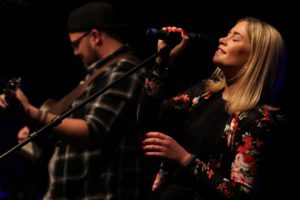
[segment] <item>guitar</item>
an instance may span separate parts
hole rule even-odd
[[[53,136],[49,134],[43,134],[25,145],[15,153],[20,154],[26,158],[31,161],[33,170],[29,172],[34,180],[35,181],[30,181],[31,186],[30,187],[31,192],[39,194],[44,194],[46,190],[48,181],[48,167],[47,167],[55,146],[55,139],[47,136]],[[10,103],[14,104],[17,100],[14,96],[14,92],[17,88],[21,87],[21,78],[0,78],[0,94],[4,94],[6,95],[5,99]],[[45,111],[52,108],[50,106],[56,104],[52,99],[45,102],[40,109]],[[30,130],[34,130],[39,127],[29,122],[24,121],[24,122]],[[11,113],[4,112],[1,113],[6,115]]]
[[[84,92],[86,87],[90,84],[91,80],[87,81],[81,81],[79,85],[59,101],[53,99],[49,99],[42,104],[39,109],[43,112],[50,112],[54,114],[59,115],[68,110],[74,100]],[[30,142],[23,146],[18,152],[33,161],[37,160],[41,155],[39,146],[43,147],[47,146],[48,147],[51,142],[47,142],[48,138],[44,135],[53,135],[48,133],[43,135],[41,140],[39,135],[39,137],[35,138],[33,142]],[[21,87],[21,78],[12,78],[2,77],[0,80],[0,95],[5,93],[7,102],[18,103],[16,99],[14,98],[13,93],[16,89]],[[25,120],[24,122],[31,132],[38,129],[43,126]],[[8,112],[3,112],[4,115],[10,114],[8,110]],[[40,143],[40,145],[36,145]]]

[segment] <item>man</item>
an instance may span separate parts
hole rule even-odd
[[[49,177],[49,184],[44,199],[127,199],[138,199],[137,182],[138,164],[136,147],[139,146],[135,119],[137,100],[143,82],[144,70],[139,70],[126,78],[89,102],[55,127],[50,135],[55,137],[55,146],[48,165]],[[13,98],[19,101],[20,105],[17,115],[22,115],[26,118],[39,124],[46,124],[71,107],[75,106],[94,93],[123,75],[139,63],[130,47],[121,40],[119,30],[127,26],[118,24],[114,21],[114,10],[112,6],[103,2],[93,2],[76,9],[70,14],[68,24],[69,36],[75,55],[80,57],[88,72],[84,81],[74,90],[48,111],[44,111],[32,105],[22,91],[18,88],[9,95],[1,95],[0,107],[8,110],[12,109],[16,110],[14,103],[7,100]],[[28,136],[30,130],[27,126],[19,131],[18,137],[21,141]]]

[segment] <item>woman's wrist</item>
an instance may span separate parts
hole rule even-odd
[[[186,156],[185,157],[182,161],[181,164],[183,167],[187,167],[191,165],[191,163],[195,160],[196,156],[197,155],[191,154],[189,154]]]

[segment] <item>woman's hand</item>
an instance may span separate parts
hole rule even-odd
[[[159,64],[163,62],[167,62],[167,63],[170,67],[173,63],[175,59],[185,48],[187,44],[189,39],[186,33],[182,28],[172,27],[163,27],[162,30],[169,32],[176,32],[181,33],[181,35],[182,39],[181,39],[180,43],[179,43],[171,49],[168,56],[161,56],[157,57],[156,62]],[[158,40],[158,51],[160,50],[167,45],[167,42],[164,40]],[[163,59],[168,59],[167,61]]]
[[[145,153],[145,155],[150,156],[158,156],[170,159],[171,160],[177,161],[180,165],[185,165],[186,162],[190,159],[192,155],[188,152],[179,144],[171,137],[163,133],[159,132],[149,132],[145,134],[146,138],[142,142],[142,147]]]

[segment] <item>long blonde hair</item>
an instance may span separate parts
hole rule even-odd
[[[248,21],[248,33],[251,45],[249,58],[246,64],[241,69],[236,77],[237,79],[237,89],[228,97],[226,104],[226,109],[229,114],[233,114],[239,112],[248,110],[255,107],[259,103],[274,104],[273,99],[276,99],[279,91],[279,88],[282,84],[283,69],[285,64],[285,45],[281,35],[274,27],[258,19],[248,17],[240,19],[237,23],[244,21]],[[225,78],[221,69],[218,66],[210,78],[206,82],[206,91],[217,92],[225,87]]]

